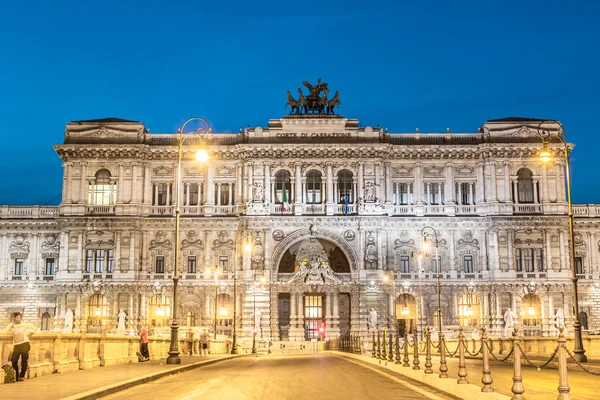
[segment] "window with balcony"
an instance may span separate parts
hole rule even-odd
[[[291,203],[292,192],[291,191],[291,179],[289,171],[285,170],[282,170],[277,172],[275,176],[275,203],[279,204],[286,203]]]
[[[405,274],[411,273],[410,272],[410,267],[409,256],[400,256],[400,273]]]
[[[306,179],[306,204],[320,204],[322,201],[322,181],[321,172],[314,170],[308,172]]]
[[[55,273],[55,261],[56,259],[52,257],[53,258],[46,258],[45,260],[45,264],[44,275],[49,276],[53,276]]]
[[[184,198],[187,203],[185,204],[195,206],[199,204],[199,184],[195,183],[184,184]],[[165,191],[165,196],[166,196],[166,192]]]
[[[187,271],[187,273],[191,274],[195,274],[197,271],[197,263],[196,256],[188,256]]]
[[[456,188],[456,198],[459,204],[464,205],[471,205],[475,204],[475,184],[468,182],[461,183],[457,183]]]
[[[533,175],[532,171],[526,168],[521,168],[517,173],[517,197],[519,203],[534,203],[534,190]]]
[[[163,274],[165,271],[165,261],[164,256],[156,256],[155,261],[155,272],[158,274]]]
[[[425,186],[425,195],[427,195],[427,191],[429,191],[428,203],[432,205],[439,205],[445,202],[444,183],[426,183]]]
[[[464,268],[464,272],[468,274],[470,274],[474,273],[473,263],[473,259],[472,255],[464,255],[463,260]]]
[[[16,258],[15,261],[14,267],[14,271],[13,275],[23,275],[24,271],[24,259],[22,258]]]
[[[227,256],[219,256],[218,265],[219,270],[223,272],[227,272],[229,269],[229,257]]]
[[[579,256],[578,256],[576,257],[575,258],[575,273],[578,275],[582,275],[584,274],[583,263],[583,257]]]
[[[347,170],[343,170],[338,173],[337,178],[338,204],[354,204],[355,200],[354,186],[353,181],[353,173]]]
[[[153,200],[153,204],[161,206],[168,205],[167,202],[168,193],[170,190],[170,185],[172,184],[162,183],[157,183],[156,185],[155,183],[155,188],[153,196],[154,196]]]
[[[88,204],[93,205],[111,205],[115,203],[116,192],[117,188],[116,183],[111,182],[111,173],[106,169],[101,169],[95,173],[95,180],[89,184],[88,193]]]
[[[397,186],[397,200],[396,204],[405,205],[406,205],[410,204],[411,200],[410,198],[409,200],[410,187],[411,183],[399,183]]]

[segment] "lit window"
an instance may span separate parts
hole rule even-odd
[[[107,261],[107,271],[108,273],[112,273],[114,269],[114,251],[113,249],[109,249],[107,252],[108,256]]]
[[[111,173],[106,169],[100,169],[95,176],[95,181],[89,184],[88,195],[88,203],[92,205],[109,205],[114,204],[115,200],[114,198],[116,193],[116,184],[111,182]]]
[[[94,272],[97,273],[102,273],[104,272],[105,260],[106,251],[103,249],[97,249],[95,252]]]

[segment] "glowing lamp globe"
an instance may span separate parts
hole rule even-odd
[[[535,308],[533,307],[528,307],[528,314],[530,315],[534,315],[535,313]]]
[[[542,162],[546,163],[552,160],[552,156],[546,144],[544,142],[544,145],[540,153],[539,154],[539,160]]]
[[[199,149],[196,154],[196,159],[200,162],[204,162],[208,161],[209,157],[208,152],[204,149]]]

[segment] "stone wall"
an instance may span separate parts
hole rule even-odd
[[[140,347],[140,340],[138,336],[86,334],[37,333],[31,337],[31,346],[28,377],[30,378],[53,373],[62,373],[84,369],[139,362],[136,353]],[[149,351],[151,360],[167,359],[170,343],[169,338],[159,337],[149,337]],[[0,337],[0,365],[11,363],[9,358],[13,348],[11,335],[2,333]],[[179,348],[182,356],[187,355],[199,355],[198,341],[192,342],[180,338]],[[210,354],[224,354],[230,351],[229,341],[225,340],[210,341],[209,350]]]

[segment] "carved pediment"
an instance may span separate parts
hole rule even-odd
[[[164,165],[162,165],[158,167],[153,169],[153,175],[158,176],[172,176],[173,174],[173,168],[168,167]]]
[[[458,240],[458,246],[459,248],[464,247],[472,247],[478,249],[479,249],[479,243],[477,239],[473,238],[473,235],[471,231],[466,231],[462,233],[462,238]]]
[[[424,168],[425,174],[425,176],[433,177],[437,177],[442,176],[443,172],[443,168],[434,165],[434,166]]]
[[[23,234],[17,234],[14,241],[10,244],[9,252],[12,258],[25,258],[28,256],[30,248],[30,243],[24,239],[27,237]]]
[[[219,176],[233,176],[234,170],[234,168],[226,166],[220,166],[216,171],[216,175]]]
[[[404,177],[408,177],[412,176],[412,168],[407,168],[406,166],[402,165],[401,166],[394,168],[393,168],[392,172],[393,176]]]
[[[184,175],[186,176],[193,177],[197,177],[204,176],[203,171],[200,169],[194,166],[195,167],[191,167],[184,170]]]
[[[111,139],[120,138],[124,136],[123,133],[118,132],[107,128],[103,126],[99,129],[91,132],[88,135],[89,138],[104,139]]]
[[[182,249],[186,249],[192,247],[193,247],[201,249],[203,244],[201,239],[198,238],[198,235],[196,231],[192,230],[190,230],[189,232],[188,230],[186,237],[182,242]]]
[[[574,243],[576,247],[587,247],[587,244],[583,238],[583,237],[581,234],[577,233],[574,236]]]
[[[46,256],[50,254],[58,254],[59,252],[60,243],[57,239],[56,235],[54,234],[47,234],[45,240],[42,244],[42,252],[44,256]]]
[[[87,233],[86,238],[86,247],[114,247],[115,243],[114,238],[114,233],[102,231],[98,230],[99,231],[91,231]]]
[[[400,238],[395,240],[394,243],[394,249],[396,250],[407,249],[414,249],[415,247],[415,240],[410,238],[408,231],[405,230],[400,233]]]
[[[463,166],[457,168],[456,171],[457,175],[466,176],[468,176],[473,175],[474,171],[474,167],[471,167],[467,165],[463,165]]]

